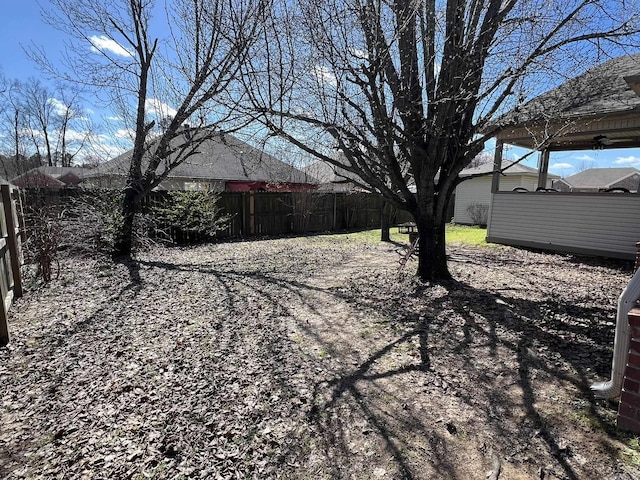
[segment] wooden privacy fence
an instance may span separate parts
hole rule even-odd
[[[22,245],[24,233],[24,228],[19,188],[6,184],[0,186],[0,198],[2,205],[0,212],[0,293],[1,298],[0,305],[0,345],[4,346],[9,342],[8,311],[14,298],[22,297],[22,283],[20,269],[23,260],[22,251]]]
[[[381,220],[383,200],[381,196],[367,193],[278,192],[223,192],[219,194],[218,205],[223,213],[231,217],[228,227],[217,235],[221,238],[251,236],[270,236],[377,228],[381,227]],[[90,200],[94,194],[93,190],[73,189],[52,190],[38,189],[25,189],[28,203],[38,202],[46,204],[64,203],[73,198],[85,197]],[[390,225],[411,221],[412,217],[406,212],[391,208],[389,221]],[[149,196],[145,205],[160,204],[167,199],[168,191],[155,191]]]
[[[217,194],[219,198],[217,205],[221,208],[222,214],[231,217],[227,228],[216,235],[220,238],[251,236],[270,236],[377,228],[381,227],[381,220],[383,200],[379,195],[359,193],[275,192],[224,192]],[[412,220],[411,216],[406,212],[391,208],[389,221],[391,225]],[[149,196],[148,202],[159,205],[166,199],[169,191],[156,191]]]
[[[351,230],[380,227],[383,200],[380,196],[366,193],[331,193],[297,192],[278,193],[266,192],[225,192],[220,195],[219,205],[225,213],[232,217],[228,227],[220,236],[225,237],[296,234]],[[408,213],[392,209],[390,224],[405,222],[412,219]]]

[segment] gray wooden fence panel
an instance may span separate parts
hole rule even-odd
[[[8,185],[0,185],[0,199],[2,203],[0,223],[1,238],[0,243],[0,345],[7,345],[10,339],[8,323],[8,312],[14,298],[22,296],[22,282],[20,268],[22,261],[21,245],[23,232],[21,228],[22,225],[19,192],[18,188]]]

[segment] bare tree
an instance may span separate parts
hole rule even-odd
[[[16,160],[27,155],[26,140],[27,124],[22,86],[21,82],[15,80],[11,81],[7,79],[3,78],[3,84],[0,94],[0,123],[2,131],[0,134],[0,140],[2,140],[1,152],[14,157]]]
[[[67,88],[53,91],[36,79],[31,78],[24,82],[16,80],[10,83],[2,92],[4,116],[0,119],[5,131],[11,130],[11,135],[5,134],[5,138],[11,138],[13,155],[25,156],[34,154],[43,159],[48,166],[70,166],[74,157],[86,143],[91,133],[90,121],[82,114],[79,102],[79,91]]]
[[[71,73],[66,78],[106,93],[108,104],[119,112],[130,130],[133,146],[122,207],[123,221],[116,244],[116,253],[129,254],[132,249],[132,228],[135,215],[144,197],[166,177],[170,171],[198,151],[198,147],[225,125],[239,126],[234,106],[242,100],[242,92],[236,85],[240,67],[246,60],[249,50],[256,37],[268,0],[179,0],[164,3],[166,22],[160,30],[170,32],[164,37],[153,36],[152,16],[156,22],[163,9],[152,0],[51,0],[50,23],[68,33],[73,39],[67,47],[66,65]],[[36,49],[30,54],[42,64],[46,63],[44,51]],[[185,123],[194,128],[184,128]]]
[[[580,159],[578,164],[574,167],[575,173],[577,173],[594,168],[596,168],[597,164],[595,160],[593,159],[587,158],[584,158]]]
[[[92,137],[94,129],[89,117],[83,112],[81,97],[81,90],[67,86],[61,87],[57,91],[56,98],[51,99],[54,103],[55,111],[56,142],[52,162],[55,166],[70,167],[75,158],[89,142]]]
[[[34,79],[29,79],[23,86],[23,90],[22,94],[25,114],[27,119],[29,128],[28,131],[36,151],[36,153],[44,158],[48,166],[53,166],[53,155],[54,151],[52,147],[53,140],[52,134],[55,112],[54,113],[53,93],[38,80]],[[40,150],[41,144],[44,149],[44,154]]]
[[[398,207],[412,213],[420,234],[418,275],[425,280],[450,279],[445,252],[445,225],[448,202],[459,180],[459,173],[480,153],[495,130],[490,122],[509,109],[519,104],[559,80],[608,52],[620,52],[625,45],[636,41],[638,11],[621,0],[441,0],[282,0],[276,11],[278,16],[264,23],[262,57],[254,57],[246,70],[247,86],[262,122],[273,132],[312,155],[354,174],[364,188],[381,194]]]
[[[489,163],[493,162],[493,158],[491,154],[483,151],[472,159],[467,166],[467,168],[476,168]]]

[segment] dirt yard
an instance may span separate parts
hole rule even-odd
[[[445,286],[430,286],[414,281],[415,262],[399,275],[397,245],[356,241],[347,237],[316,237],[219,244],[185,249],[159,248],[139,255],[137,264],[91,259],[64,259],[59,278],[44,288],[33,289],[15,303],[11,313],[12,344],[0,352],[0,477],[10,479],[282,478],[291,479],[640,479],[640,450],[637,437],[615,431],[615,403],[593,400],[588,385],[609,378],[616,299],[631,275],[630,265],[506,248],[451,247],[449,263],[457,281]]]

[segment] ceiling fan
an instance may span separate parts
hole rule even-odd
[[[593,137],[593,147],[595,149],[602,149],[610,146],[616,143],[621,143],[628,142],[628,139],[621,138],[619,139],[612,139],[604,135],[600,135]]]

